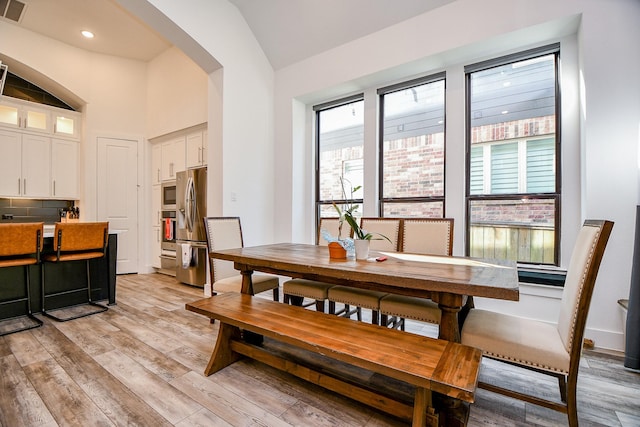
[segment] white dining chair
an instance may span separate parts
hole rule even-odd
[[[362,308],[371,310],[372,314],[372,324],[379,324],[380,300],[389,294],[383,292],[338,285],[329,289],[328,296],[330,303],[330,313],[342,315],[346,317],[356,314],[358,320],[362,320]],[[401,219],[397,218],[373,218],[363,217],[360,221],[360,227],[367,232],[380,234],[387,237],[390,240],[382,239],[371,240],[370,250],[375,251],[379,251],[398,252],[400,241]],[[335,309],[335,303],[339,303],[344,304],[344,309],[338,312]]]
[[[555,324],[479,309],[471,309],[464,323],[461,334],[461,343],[483,349],[483,356],[542,373],[557,377],[560,390],[560,402],[551,400],[480,381],[478,387],[568,414],[569,426],[578,426],[577,401],[577,380],[585,326],[598,271],[614,222],[599,220],[586,220],[582,228],[575,244],[569,265],[563,290],[559,318]]]
[[[405,218],[403,222],[400,246],[402,252],[426,255],[452,255],[454,219],[448,218]],[[441,311],[436,303],[429,299],[393,294],[389,294],[380,300],[381,324],[396,326],[405,331],[405,318],[435,324],[440,324]]]
[[[208,252],[243,247],[243,240],[240,217],[203,217],[207,240]],[[236,271],[232,262],[209,257],[210,263],[210,275],[212,296],[219,292],[240,292],[242,288],[242,276],[237,269]],[[259,273],[253,273],[252,278],[253,295],[273,289],[273,301],[279,301],[279,280],[278,276]]]

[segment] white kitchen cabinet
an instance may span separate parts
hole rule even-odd
[[[157,268],[161,268],[161,262],[160,258],[161,252],[162,234],[162,227],[158,226],[151,226],[151,247],[149,253],[150,258],[149,263],[152,267]]]
[[[22,152],[22,134],[18,132],[0,131],[0,151],[3,155],[0,155],[0,196],[20,196],[22,188],[22,170],[21,166]]]
[[[207,164],[206,149],[207,142],[206,137],[206,131],[196,131],[198,132],[191,133],[186,136],[186,168],[194,168],[204,166]]]
[[[0,131],[0,177],[0,196],[11,197],[19,196],[28,197],[50,197],[50,138],[38,135],[24,134],[20,132]]]
[[[185,164],[185,137],[183,136],[161,143],[161,175],[162,181],[175,180],[177,171],[182,171],[186,169]]]
[[[11,101],[4,98],[0,103],[0,125],[10,129],[16,129],[44,133],[51,133],[52,129],[51,113],[51,109],[34,103],[17,101]]]
[[[151,200],[150,223],[153,226],[162,226],[161,205],[161,185],[152,185]]]
[[[81,113],[69,110],[7,97],[2,97],[0,100],[0,127],[10,130],[18,130],[33,133],[39,133],[68,138],[79,139],[81,130]]]
[[[161,144],[155,144],[151,146],[151,184],[154,185],[160,184],[162,181],[161,173],[162,157]]]
[[[51,144],[51,195],[53,198],[66,199],[77,199],[78,195],[78,163],[79,143],[71,140],[52,139]]]
[[[162,227],[161,204],[161,184],[152,185],[150,218],[151,230],[150,249],[149,254],[150,258],[149,263],[152,267],[161,268],[161,263],[160,259],[162,240],[162,234],[163,229]]]
[[[51,143],[49,137],[22,134],[22,165],[23,191],[21,195],[27,197],[50,197],[50,182],[51,176],[50,172],[51,168],[50,163],[50,149]]]
[[[52,111],[53,134],[64,137],[76,138],[80,138],[81,118],[81,114],[71,111],[57,110]]]

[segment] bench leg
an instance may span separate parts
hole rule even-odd
[[[230,344],[232,339],[240,339],[240,330],[238,328],[221,322],[215,347],[213,351],[209,362],[203,375],[208,376],[231,364],[239,359],[242,356],[232,351]]]
[[[421,387],[417,387],[415,392],[414,407],[412,426],[415,427],[438,427],[439,423],[438,415],[436,414],[432,404],[432,395],[430,390]]]

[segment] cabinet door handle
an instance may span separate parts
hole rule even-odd
[[[57,181],[53,180],[53,196],[57,195],[56,194],[56,182]]]
[[[160,182],[160,168],[158,168],[157,171],[157,182]]]
[[[26,178],[24,178],[24,188],[23,195],[27,195],[26,184]]]
[[[22,194],[21,193],[21,180],[22,179],[18,178],[18,195]]]

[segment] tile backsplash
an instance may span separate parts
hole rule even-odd
[[[60,221],[60,210],[67,210],[74,205],[74,201],[58,200],[19,199],[14,199],[0,198],[0,222],[4,223],[9,222],[44,222],[50,224]]]

